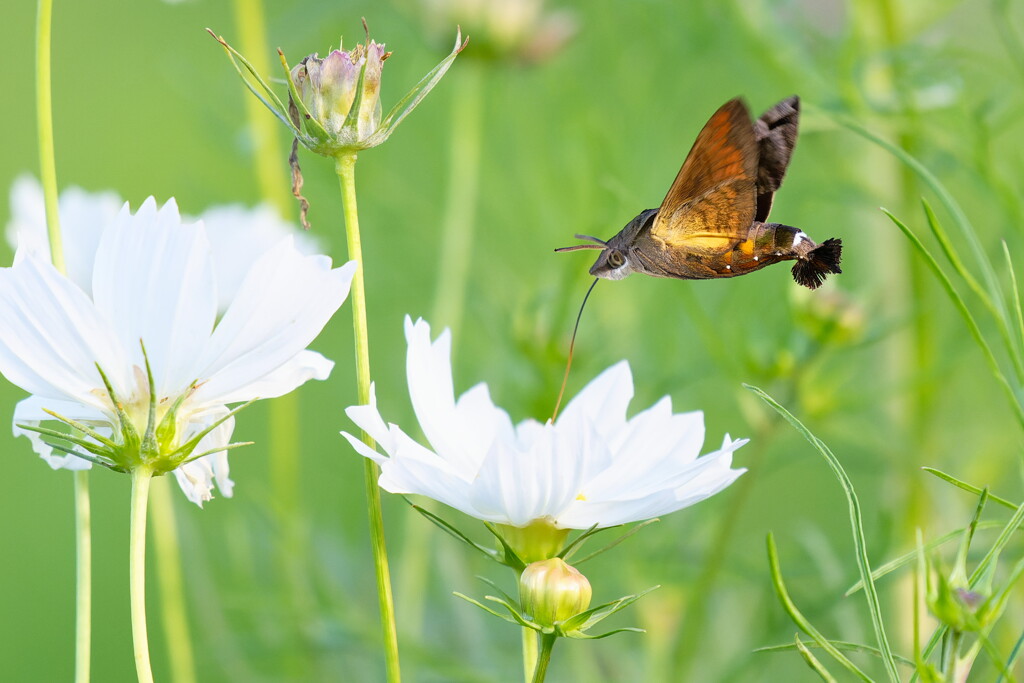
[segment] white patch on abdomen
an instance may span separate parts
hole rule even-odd
[[[806,241],[810,241],[804,232],[800,231],[795,235],[792,246],[794,250],[797,246],[799,244]]]

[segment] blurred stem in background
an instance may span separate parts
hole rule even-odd
[[[357,397],[359,406],[370,404],[371,386],[364,274],[364,262],[362,257],[354,172],[357,154],[353,152],[342,152],[336,159],[336,167],[343,204],[349,259],[356,261],[359,265],[352,282],[351,292],[356,358]],[[379,468],[371,459],[364,458],[365,488],[376,577],[387,677],[388,683],[397,683],[401,678],[400,673],[397,634],[390,574],[385,542],[380,493],[378,484]],[[375,445],[373,439],[363,431],[360,438],[372,449]]]
[[[182,567],[178,530],[170,487],[174,483],[170,476],[157,478],[151,487],[152,531],[157,561],[158,582],[165,641],[167,646],[171,680],[175,683],[196,683],[194,658],[183,588]]]
[[[450,174],[442,223],[440,266],[431,322],[434,326],[451,328],[453,337],[458,338],[466,301],[467,278],[472,258],[475,216],[478,202],[483,110],[483,65],[474,60],[467,60],[462,66],[453,86],[454,104],[450,120],[452,125],[451,129],[448,166]]]
[[[313,621],[314,604],[306,567],[310,556],[306,526],[300,507],[301,454],[302,446],[300,393],[293,392],[269,401],[268,439],[271,497],[279,534],[280,552],[274,553],[286,586],[295,628],[299,630]],[[261,200],[270,203],[283,218],[292,215],[296,207],[290,192],[290,180],[287,170],[287,149],[281,145],[275,120],[266,116],[262,103],[256,98],[244,97],[246,118],[257,186]],[[266,31],[265,10],[262,0],[233,0],[232,4],[241,47],[259,72],[268,73],[271,69]],[[299,679],[309,678],[309,659],[296,652],[292,659],[292,675]]]
[[[449,183],[442,216],[442,233],[437,286],[430,321],[437,328],[449,327],[454,338],[458,338],[467,294],[467,279],[472,256],[475,218],[479,195],[479,182],[483,117],[483,70],[487,67],[475,60],[466,60],[453,78],[451,124],[449,139]],[[399,591],[405,610],[403,617],[404,628],[417,639],[421,637],[424,624],[427,586],[432,562],[423,562],[422,558],[438,558],[434,551],[437,546],[435,528],[432,524],[425,524],[414,533],[406,534],[400,556],[404,559]],[[439,508],[435,501],[428,499],[421,503],[428,511],[436,513]]]
[[[53,0],[39,0],[37,8],[36,39],[36,105],[40,176],[43,190],[48,240],[52,262],[56,270],[64,274],[65,268],[58,208],[58,186],[56,173],[52,102],[52,81],[51,58]],[[91,640],[91,521],[88,470],[75,470],[74,475],[76,582],[75,655],[75,683],[86,683],[90,678]]]

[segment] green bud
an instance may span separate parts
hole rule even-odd
[[[935,572],[936,579],[934,585],[930,585],[926,598],[928,608],[935,617],[955,632],[978,632],[984,625],[978,610],[986,605],[986,596],[970,589],[966,576],[962,571],[955,570],[948,576],[940,570]]]
[[[592,591],[589,581],[576,569],[566,563],[560,558],[552,558],[529,564],[521,574],[519,584],[522,611],[531,617],[534,622],[545,627],[552,627],[584,611],[590,606]]]
[[[552,519],[548,517],[536,519],[524,527],[519,527],[507,525],[496,525],[502,532],[502,537],[505,541],[525,564],[554,557],[563,549],[570,530],[557,527]]]

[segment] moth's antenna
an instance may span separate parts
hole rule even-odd
[[[572,362],[575,340],[584,308],[591,293],[598,282],[599,278],[595,278],[593,283],[589,287],[579,310],[575,323],[568,354],[566,367],[561,387],[551,419],[552,423],[556,419],[565,390]]]
[[[554,252],[564,252],[585,249],[602,249],[607,248],[608,243],[607,242],[596,237],[579,234],[575,234],[574,237],[583,240],[589,240],[597,244],[583,244],[560,248],[556,248]]]

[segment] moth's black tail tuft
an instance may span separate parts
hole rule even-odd
[[[792,269],[792,273],[796,282],[813,290],[821,285],[828,274],[838,274],[842,272],[840,267],[842,247],[841,240],[837,238],[830,238],[799,259]]]

